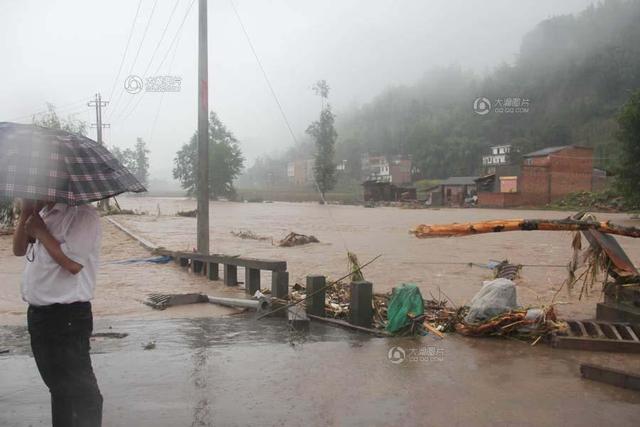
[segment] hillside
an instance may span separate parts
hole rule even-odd
[[[502,64],[486,77],[480,78],[455,66],[429,70],[420,81],[408,86],[390,88],[356,111],[345,112],[338,116],[339,156],[357,161],[361,152],[384,154],[410,154],[426,178],[440,178],[453,175],[469,175],[477,173],[480,166],[479,160],[488,145],[511,143],[522,153],[546,147],[568,144],[588,145],[595,148],[596,165],[611,169],[618,155],[615,117],[632,90],[640,87],[640,2],[635,1],[608,1],[589,8],[576,16],[559,16],[543,21],[523,38],[517,61],[513,64]],[[528,104],[528,111],[518,113],[496,112],[494,108],[509,99]],[[487,115],[480,115],[473,111],[474,99],[485,96],[492,104],[492,110]]]

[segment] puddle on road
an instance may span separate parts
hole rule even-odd
[[[94,334],[128,334],[121,338],[103,336],[91,337],[92,354],[102,354],[125,350],[139,350],[152,341],[156,344],[155,349],[171,350],[210,347],[222,347],[234,345],[248,345],[287,344],[293,346],[308,343],[330,341],[348,341],[357,344],[374,338],[322,324],[314,323],[310,331],[303,333],[291,329],[285,320],[267,319],[256,320],[250,316],[242,317],[236,316],[224,318],[202,318],[134,321],[128,320],[113,320],[99,319],[95,321]],[[15,355],[31,355],[29,336],[26,326],[0,326],[0,349],[10,351],[0,355],[4,357]]]

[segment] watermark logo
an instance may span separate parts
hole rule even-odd
[[[473,105],[473,110],[476,114],[480,115],[484,115],[488,114],[491,110],[491,103],[489,99],[485,97],[479,97],[474,100]]]
[[[146,92],[179,92],[181,89],[181,84],[182,78],[177,76],[168,75],[164,75],[147,77],[143,80],[140,76],[134,75],[129,75],[125,81],[124,86],[126,91],[131,94],[135,94],[139,93],[143,90]]]
[[[530,100],[526,98],[516,97],[506,97],[496,98],[492,103],[487,97],[477,97],[473,103],[473,112],[483,116],[491,112],[498,114],[517,114],[528,113],[530,110]]]
[[[134,75],[130,75],[125,79],[124,87],[127,92],[132,94],[136,94],[142,91],[143,87],[143,83],[142,79],[138,76]]]
[[[444,360],[444,349],[433,345],[429,345],[423,347],[406,349],[402,347],[398,346],[391,347],[388,352],[387,356],[390,362],[396,364],[419,362],[439,362]]]
[[[388,352],[388,359],[392,362],[390,363],[399,364],[403,363],[406,357],[406,353],[404,349],[403,348],[399,346],[394,346],[396,347],[391,347]]]

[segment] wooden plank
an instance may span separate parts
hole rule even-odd
[[[589,364],[581,364],[580,369],[581,373],[584,378],[609,384],[619,387],[640,391],[640,375],[612,368]]]
[[[465,236],[496,232],[519,231],[578,231],[594,229],[604,233],[640,238],[640,228],[618,225],[608,222],[585,221],[570,219],[553,220],[549,219],[507,219],[503,220],[494,220],[471,223],[460,223],[431,225],[421,224],[410,232],[419,238]]]
[[[170,251],[162,249],[159,249],[155,251],[160,255],[168,255],[177,258],[183,257],[188,259],[201,261],[209,263],[214,263],[232,265],[259,270],[278,271],[287,271],[287,262],[278,260],[253,258],[218,254],[204,255],[193,252]]]

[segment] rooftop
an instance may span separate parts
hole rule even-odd
[[[568,148],[589,148],[575,145],[566,145],[564,146],[548,147],[543,149],[532,152],[524,155],[525,158],[530,157],[543,157]]]
[[[450,177],[439,183],[441,184],[438,185],[475,185],[475,180],[479,177],[473,176],[463,176],[461,177]]]

